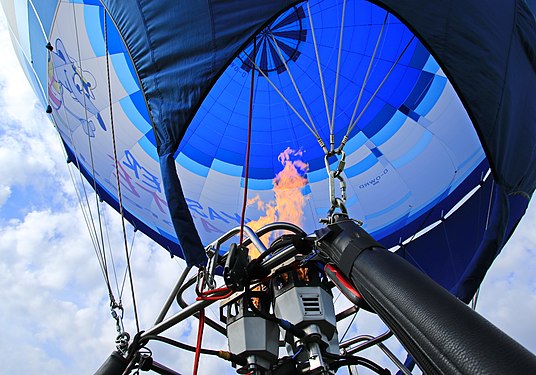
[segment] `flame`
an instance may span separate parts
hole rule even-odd
[[[288,148],[277,157],[279,161],[283,166],[283,170],[277,174],[273,181],[274,185],[274,201],[263,202],[258,195],[253,198],[248,200],[248,206],[256,206],[258,210],[265,213],[257,220],[248,222],[248,226],[256,230],[267,224],[277,221],[283,221],[292,223],[299,226],[303,225],[303,215],[306,199],[302,192],[302,188],[307,184],[307,178],[302,175],[308,170],[308,165],[300,160],[291,160],[302,155],[302,151],[296,151]],[[272,238],[263,237],[262,239],[266,246]],[[258,254],[249,252],[252,258],[256,257]],[[273,232],[271,236],[276,235]]]

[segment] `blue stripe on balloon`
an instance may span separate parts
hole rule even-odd
[[[157,162],[159,162],[159,159],[155,145],[152,142],[146,135],[139,140],[138,143],[143,150],[147,153],[147,155]],[[152,129],[150,132],[153,133]]]
[[[273,188],[273,179],[254,179],[250,178],[249,180],[248,178],[248,189],[259,191],[270,190],[274,189]],[[241,178],[240,186],[244,189],[244,178]]]
[[[250,167],[249,175],[251,178],[262,179],[272,179],[275,177],[273,168],[269,167],[265,168],[258,168]]]
[[[367,229],[372,236],[377,239],[381,242],[382,238],[391,234],[404,227],[408,221],[408,214],[402,216],[396,220],[391,223],[380,228],[374,231]],[[366,229],[366,222],[364,226]],[[406,240],[403,237],[402,240]]]
[[[191,172],[199,176],[206,177],[207,177],[209,172],[210,168],[200,164],[186,156],[184,153],[179,153],[179,154],[176,159],[177,162],[182,166]]]
[[[101,0],[83,0],[78,2],[83,3],[89,5],[94,5],[101,6]]]
[[[48,106],[47,99],[43,95],[41,83],[38,79],[35,72],[30,64],[26,58],[23,54],[21,49],[16,49],[19,56],[23,70],[28,78],[33,89],[43,106],[44,107]]]
[[[386,123],[384,127],[371,138],[371,140],[376,146],[380,146],[390,139],[402,126],[406,120],[407,116],[399,111],[396,111],[390,120]]]
[[[43,35],[39,21],[33,10],[29,9],[28,18],[28,24],[31,41],[30,46],[32,66],[44,89],[46,87],[47,79],[47,71],[48,51],[43,47],[47,42]]]
[[[90,43],[94,53],[97,57],[105,55],[105,44],[103,34],[103,30],[101,24],[101,18],[102,8],[95,6],[88,6],[84,8],[84,18],[87,37]]]
[[[413,110],[417,113],[422,116],[426,116],[437,102],[444,90],[447,83],[447,78],[440,76],[435,76],[427,93],[418,106]]]
[[[424,71],[422,71],[411,93],[408,97],[404,103],[405,106],[412,110],[416,108],[426,95],[429,88],[430,88],[431,84],[435,77],[435,75]]]
[[[478,161],[472,163],[472,166],[468,168],[468,170],[467,174],[470,174],[485,158],[485,154],[483,150],[484,149],[478,148],[475,152],[471,154],[468,158],[461,163],[460,163],[458,168],[461,169],[463,168],[470,162],[478,155],[482,156],[476,160]]]
[[[325,169],[318,169],[314,171],[308,171],[307,176],[309,183],[314,183],[325,180],[327,177],[327,173]]]
[[[431,56],[430,56],[428,60],[422,70],[435,74],[440,68],[438,64],[435,59]]]
[[[49,0],[33,0],[33,3],[38,14],[46,34],[49,36],[57,5],[57,2],[53,2]]]
[[[364,145],[367,142],[368,138],[362,133],[364,132],[359,131],[356,135],[349,139],[344,148],[344,151],[348,154],[350,154],[354,152]]]
[[[137,109],[139,113],[145,120],[148,124],[151,124],[151,120],[148,111],[147,106],[145,100],[141,91],[138,91],[131,94],[129,98],[133,101],[132,102]],[[129,67],[131,67],[131,64],[129,63]]]
[[[240,177],[242,174],[243,167],[239,165],[235,165],[233,164],[227,163],[218,159],[214,159],[210,168],[226,175]]]
[[[152,129],[150,123],[142,115],[132,100],[132,96],[122,98],[119,102],[121,108],[131,122],[140,132],[145,133]]]
[[[118,54],[111,55],[110,58],[114,68],[115,73],[118,77],[122,85],[125,90],[129,95],[135,92],[140,90],[137,80],[133,76],[129,67],[129,62],[126,55],[122,53],[116,53]]]
[[[420,139],[415,146],[404,155],[400,158],[392,161],[393,168],[401,168],[419,156],[425,148],[429,145],[433,138],[432,132],[425,131]]]
[[[412,194],[408,192],[406,195],[396,202],[392,204],[384,209],[375,212],[370,214],[365,215],[366,220],[367,219],[372,219],[380,216],[392,211],[403,204],[405,202],[410,198]]]
[[[422,44],[418,43],[416,45],[415,43],[415,48],[412,55],[411,56],[411,61],[408,65],[412,67],[419,70],[423,70],[422,67],[426,64],[428,59],[429,59],[430,54]]]
[[[366,157],[359,162],[352,166],[345,169],[345,173],[348,178],[352,178],[353,177],[361,174],[373,167],[378,161],[377,157],[373,154],[371,153]]]

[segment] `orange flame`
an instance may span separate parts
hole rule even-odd
[[[248,222],[248,226],[256,230],[267,224],[277,221],[289,222],[302,227],[304,209],[306,201],[306,197],[302,193],[302,189],[307,183],[307,179],[302,175],[307,171],[308,165],[300,160],[291,160],[291,156],[298,157],[302,155],[302,151],[295,151],[288,148],[277,157],[280,163],[284,166],[283,170],[277,174],[273,181],[274,185],[274,192],[275,200],[266,203],[262,201],[258,195],[253,198],[248,200],[248,206],[256,205],[257,209],[266,213],[257,220]],[[266,246],[271,238],[262,237],[262,239]],[[256,254],[249,254],[254,258]]]

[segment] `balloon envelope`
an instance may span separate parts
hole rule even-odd
[[[292,221],[311,233],[330,208],[329,182],[324,152],[318,141],[344,147],[346,165],[341,175],[347,184],[345,205],[351,217],[363,221],[364,228],[387,246],[398,246],[398,252],[462,298],[473,294],[476,286],[460,287],[465,281],[476,279],[476,285],[523,213],[536,182],[530,148],[535,139],[534,72],[534,21],[529,10],[517,1],[500,2],[489,15],[478,1],[456,2],[450,15],[440,1],[411,2],[330,0],[255,2],[196,2],[154,1],[147,4],[134,0],[120,2],[96,1],[27,2],[3,1],[21,64],[57,127],[71,159],[108,203],[117,208],[120,200],[116,180],[116,154],[121,188],[121,203],[130,222],[172,252],[196,263],[197,232],[204,246],[240,224],[246,170],[245,166],[249,122],[252,128],[249,157],[247,222],[252,226],[275,220]],[[342,155],[328,158],[329,170],[337,170]],[[517,80],[504,71],[505,65],[517,72]],[[490,165],[498,185],[489,174]],[[336,183],[335,195],[341,196]]]

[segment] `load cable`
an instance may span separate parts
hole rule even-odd
[[[318,136],[319,134],[311,115],[303,98],[303,96],[297,85],[297,84],[285,59],[282,52],[280,47],[274,35],[270,29],[270,35],[273,41],[277,51],[286,70],[293,86],[298,97],[304,109],[313,129],[315,130],[315,134]]]
[[[106,250],[104,242],[103,230],[98,196],[96,186],[96,181],[94,178],[93,188],[96,194],[96,205],[99,227],[99,232],[95,226],[95,222],[84,183],[82,179],[82,175],[80,162],[77,156],[77,151],[75,146],[75,159],[79,172],[81,183],[85,198],[89,216],[84,215],[93,244],[96,255],[99,261],[108,291],[110,301],[110,305],[113,311],[113,306],[118,306],[113,293],[111,286],[106,256]],[[88,139],[88,145],[89,149],[92,173],[95,175],[95,170],[92,145],[89,133],[89,123],[86,98],[86,95],[83,95],[83,101],[84,115],[84,119],[86,123]],[[75,28],[75,35],[77,42],[77,48],[78,60],[80,67],[80,73],[82,80],[84,71],[82,65],[79,39],[75,7],[73,2],[72,12],[73,10],[73,20]],[[71,126],[68,126],[72,140],[72,131]],[[77,192],[81,206],[83,202]],[[99,242],[97,232],[101,237]],[[65,106],[63,106],[65,111]]]
[[[329,152],[325,144],[316,128],[314,128],[314,125],[309,124],[297,110],[290,102],[276,85],[260,67],[248,56],[249,60],[258,71],[267,81],[281,98],[294,113],[306,127],[315,137],[318,143],[325,153]]]
[[[110,72],[109,49],[107,26],[107,15],[105,12],[104,17],[104,30],[106,65],[108,94],[110,114],[111,130],[116,181],[119,203],[119,211],[121,218],[122,230],[124,247],[131,292],[137,332],[141,331],[140,330],[139,320],[135,295],[130,258],[126,233],[125,218],[123,209],[123,205],[117,153],[117,147],[116,142],[114,121],[112,101],[112,96]]]
[[[331,122],[329,125],[330,129],[330,152],[334,152],[334,131],[336,110],[340,72],[340,65],[341,59],[344,29],[344,25],[346,6],[346,0],[344,0],[342,8],[341,22],[339,40],[339,44],[337,62],[337,66],[335,80],[335,84],[332,109]]]
[[[348,136],[357,124],[371,103],[392,73],[414,40],[415,36],[413,35],[403,49],[386,74],[361,111],[353,123],[349,124],[349,126],[346,135]],[[342,150],[342,147],[344,147],[344,143],[338,148]]]
[[[96,238],[95,229],[94,224],[92,229],[92,214],[84,184],[82,180],[82,175],[80,171],[80,166],[77,158],[76,161],[81,181],[82,190],[84,191],[85,205],[81,194],[76,187],[76,181],[72,171],[68,168],[69,173],[78,201],[88,232],[102,275],[108,291],[110,302],[114,303],[114,297],[108,273],[105,268],[100,247]],[[58,132],[58,136],[61,143],[61,137]],[[70,126],[67,127],[71,130]],[[64,149],[66,157],[67,155]],[[87,204],[87,210],[85,209]]]
[[[95,192],[95,204],[97,211],[97,215],[100,239],[100,241],[102,248],[102,257],[106,274],[108,275],[108,270],[104,240],[103,229],[100,210],[99,199],[97,191],[96,179],[93,179],[93,188]],[[95,166],[93,148],[90,133],[90,124],[87,107],[86,95],[84,93],[83,97],[84,119],[87,130],[88,149],[89,149],[90,160],[92,175],[95,176]],[[75,8],[73,2],[73,15],[77,45],[78,61],[80,65],[80,75],[82,80],[84,80],[84,71],[82,65],[82,61],[81,54],[78,31]]]
[[[125,269],[125,270],[122,281],[121,287],[119,290],[119,298],[122,299],[122,296],[124,291],[124,287],[126,282],[127,276],[127,269]],[[137,231],[138,230],[134,230],[134,231],[130,246],[130,249],[129,258],[130,256],[131,258],[134,247],[134,243]]]
[[[247,363],[244,359],[228,351],[220,350],[209,349],[201,347],[199,349],[200,354],[207,355],[216,356],[222,359],[236,363],[240,365],[246,365]],[[196,352],[197,347],[192,346],[172,339],[167,337],[155,335],[148,336],[144,336],[144,340],[151,341],[159,341],[178,348],[181,349],[193,352]]]
[[[357,100],[353,111],[352,116],[349,122],[349,125],[353,123],[358,108],[362,98],[363,93],[368,81],[376,55],[378,50],[388,18],[389,14],[387,11],[376,42],[375,47],[368,66]],[[349,138],[350,131],[349,129],[345,135],[345,139]],[[346,141],[343,142],[346,143]]]
[[[312,13],[310,7],[309,1],[306,2],[312,37],[315,53],[318,71],[321,85],[324,102],[327,119],[327,123],[330,124],[331,122],[330,118],[328,101],[324,81],[321,65],[317,42],[314,27]]]

